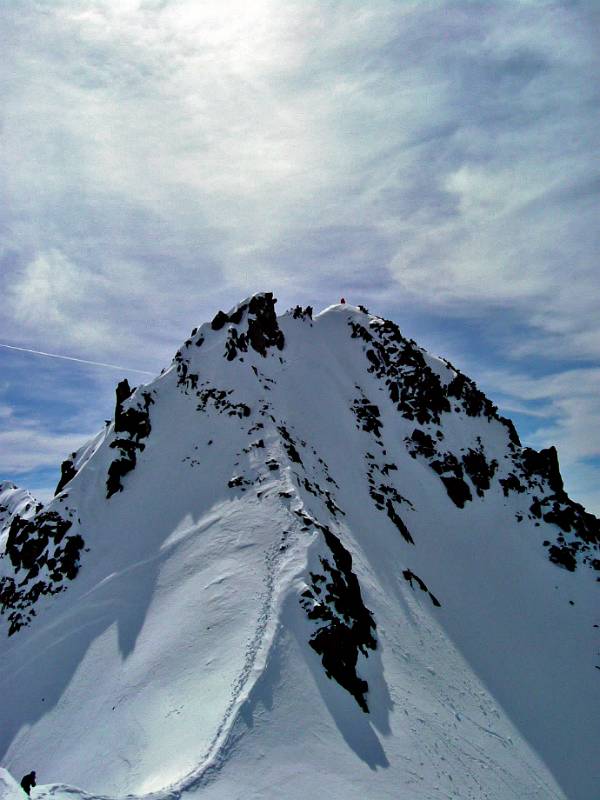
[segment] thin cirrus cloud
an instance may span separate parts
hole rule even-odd
[[[0,86],[3,144],[0,167],[6,200],[0,211],[0,287],[4,299],[0,340],[10,344],[158,371],[191,327],[255,289],[274,288],[283,306],[304,300],[318,307],[342,292],[400,320],[405,328],[487,381],[493,363],[496,378],[485,385],[515,407],[531,409],[523,415],[526,438],[540,447],[558,437],[571,471],[600,455],[600,445],[580,432],[580,421],[597,419],[600,403],[589,379],[600,355],[598,195],[599,8],[591,2],[507,0],[491,3],[444,0],[345,2],[338,0],[259,0],[255,3],[178,0],[58,0],[51,4],[25,0],[0,11],[4,68]],[[519,375],[509,393],[498,376]],[[111,401],[107,392],[102,398],[107,415]]]

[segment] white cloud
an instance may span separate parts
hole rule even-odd
[[[537,447],[546,447],[552,444],[557,446],[562,464],[575,473],[578,462],[600,457],[600,427],[597,422],[600,415],[600,397],[598,390],[600,383],[600,368],[587,369],[581,368],[556,373],[542,377],[532,377],[522,373],[513,373],[502,370],[484,372],[484,378],[492,393],[510,398],[506,406],[510,406],[510,399],[517,399],[517,409],[540,419],[534,433],[529,437],[531,444]]]
[[[97,300],[101,297],[104,303],[113,302],[118,307],[119,294],[128,281],[127,298],[130,303],[140,296],[141,280],[136,289],[132,279],[135,275],[135,265],[108,264],[104,269],[87,264],[78,265],[56,249],[40,253],[12,278],[6,292],[7,308],[22,331],[32,331],[42,333],[44,343],[67,342],[72,346],[94,352],[99,350],[106,352],[116,348],[120,349],[128,343],[121,332],[113,324],[111,319],[104,319],[97,313]]]
[[[0,172],[9,200],[1,209],[0,289],[7,300],[0,319],[0,335],[16,344],[123,362],[145,369],[165,362],[189,328],[253,290],[272,287],[286,306],[299,300],[326,305],[339,290],[398,313],[405,309],[457,320],[488,316],[495,324],[496,357],[513,373],[534,359],[596,360],[600,354],[600,323],[596,307],[600,292],[597,157],[600,56],[594,37],[595,11],[590,5],[557,0],[549,4],[503,1],[478,5],[454,0],[436,2],[263,0],[250,4],[235,0],[60,0],[44,6],[25,0],[3,9],[6,79],[0,86],[3,143]],[[548,403],[553,413],[578,417],[565,388]],[[585,437],[570,422],[546,432],[567,439],[567,427],[586,454]],[[595,413],[589,384],[576,398],[587,420]]]
[[[21,427],[8,431],[0,431],[0,474],[18,474],[45,467],[57,469],[62,461],[72,452],[82,446],[90,436],[85,434],[52,434],[35,427]]]

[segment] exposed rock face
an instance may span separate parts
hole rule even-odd
[[[228,323],[234,326],[239,325],[245,317],[246,323],[246,330],[240,333],[236,327],[229,327],[225,355],[228,360],[232,361],[241,353],[247,352],[249,346],[265,358],[268,350],[273,347],[283,351],[284,343],[284,336],[278,324],[275,309],[276,300],[271,292],[255,295],[246,303],[240,304],[232,314],[228,315],[220,310],[211,323],[212,330],[220,330]]]
[[[64,460],[61,465],[61,475],[55,491],[55,496],[59,494],[68,483],[74,478],[77,473],[77,469],[75,468],[74,461],[77,453],[73,452],[70,457]]]
[[[543,543],[548,549],[548,557],[553,563],[575,572],[579,557],[583,563],[600,572],[600,520],[590,514],[579,504],[571,500],[565,492],[559,468],[557,452],[553,446],[538,452],[530,448],[524,448],[515,457],[516,466],[520,471],[521,483],[516,477],[512,483],[513,491],[524,492],[523,482],[533,494],[533,501],[529,508],[530,517],[557,526],[560,530],[554,542],[547,538]],[[512,489],[505,484],[506,493]]]
[[[73,580],[78,574],[80,555],[85,543],[80,534],[68,534],[72,527],[73,522],[54,511],[40,511],[31,520],[15,515],[10,526],[5,551],[1,558],[9,558],[16,577],[3,576],[0,580],[0,613],[7,616],[9,623],[8,636],[12,635],[29,622],[35,614],[35,604],[40,596],[61,592],[64,588],[64,582]]]
[[[508,454],[513,463],[513,471],[497,480],[505,496],[534,492],[533,501],[529,508],[529,518],[543,520],[561,529],[555,540],[545,539],[550,561],[571,571],[575,571],[579,558],[582,563],[599,570],[600,522],[567,496],[564,490],[555,448],[539,451],[523,447],[512,421],[499,414],[497,408],[475,384],[448,361],[444,362],[453,375],[446,385],[429,366],[421,350],[414,341],[404,338],[398,327],[390,321],[370,318],[367,327],[354,320],[349,321],[352,337],[363,341],[368,370],[384,383],[390,398],[402,416],[421,424],[404,440],[411,457],[424,460],[439,477],[453,503],[460,509],[473,500],[472,486],[478,497],[483,498],[493,484],[499,465],[497,460],[488,457],[481,439],[463,454],[456,454],[442,447],[444,414],[458,413],[500,423],[506,429]],[[365,429],[372,430],[379,436],[380,424],[377,406],[370,406],[365,399],[355,402],[353,409]],[[393,521],[397,515],[388,509],[388,514]],[[374,495],[380,503],[381,492]]]
[[[427,586],[423,580],[409,569],[406,569],[402,571],[404,579],[410,584],[413,589],[415,583],[421,591],[426,592],[429,596],[434,606],[439,607],[442,605],[437,598],[429,591]]]
[[[107,498],[123,490],[122,478],[136,467],[137,459],[137,453],[145,450],[145,444],[142,440],[149,436],[151,429],[149,407],[155,402],[150,392],[142,392],[137,405],[130,405],[124,409],[124,403],[132,396],[133,392],[126,378],[117,385],[114,431],[123,435],[116,438],[110,443],[110,447],[116,449],[119,453],[119,457],[112,461],[108,469],[108,475],[106,483]]]
[[[462,456],[462,463],[465,471],[476,488],[477,494],[482,498],[491,485],[491,482],[498,467],[498,461],[493,459],[488,462],[486,458],[481,441],[479,439],[479,447],[476,449],[469,448],[466,454]]]
[[[350,322],[353,338],[360,338],[367,342],[366,357],[370,363],[368,370],[385,383],[391,400],[403,416],[410,420],[414,419],[423,424],[431,422],[439,423],[441,412],[450,410],[450,404],[439,378],[427,364],[422,352],[414,341],[405,339],[396,325],[389,321],[375,318],[371,321],[368,329],[356,322]]]
[[[317,623],[317,629],[310,639],[309,644],[321,657],[327,676],[332,678],[350,693],[365,713],[369,711],[366,699],[369,684],[357,675],[357,664],[359,652],[368,657],[368,650],[376,650],[377,644],[374,634],[376,626],[373,616],[364,604],[358,580],[352,569],[352,557],[328,527],[314,522],[321,529],[331,556],[320,556],[322,574],[310,572],[311,584],[303,593],[301,603],[309,619]]]

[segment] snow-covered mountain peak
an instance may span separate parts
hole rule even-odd
[[[564,493],[555,448],[538,452],[522,446],[515,428],[473,382],[447,361],[430,356],[393,323],[348,304],[334,304],[320,313],[298,306],[277,317],[274,296],[265,292],[250,297],[191,332],[166,371],[145,386],[118,383],[112,423],[64,461],[55,499],[32,514],[11,513],[0,564],[0,607],[3,617],[1,692],[10,699],[0,750],[13,775],[36,769],[41,783],[69,783],[99,794],[197,794],[199,798],[278,797],[301,798],[326,788],[332,797],[472,797],[564,797],[555,779],[577,800],[591,797],[598,662],[596,585],[600,523]]]

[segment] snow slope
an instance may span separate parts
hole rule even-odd
[[[0,768],[0,800],[26,800],[26,795],[18,783],[14,779],[7,770]]]
[[[113,797],[300,798],[326,792],[331,798],[590,798],[598,796],[599,683],[597,578],[599,523],[563,493],[555,452],[523,449],[512,426],[476,388],[451,365],[422,351],[392,324],[352,306],[332,306],[317,316],[300,307],[276,318],[271,294],[251,297],[193,332],[163,374],[132,392],[126,381],[118,385],[114,422],[64,463],[59,493],[49,505],[30,516],[15,508],[5,529],[0,567],[0,603],[4,628],[0,642],[0,759],[16,778],[35,768],[41,785],[32,791],[33,798]]]

